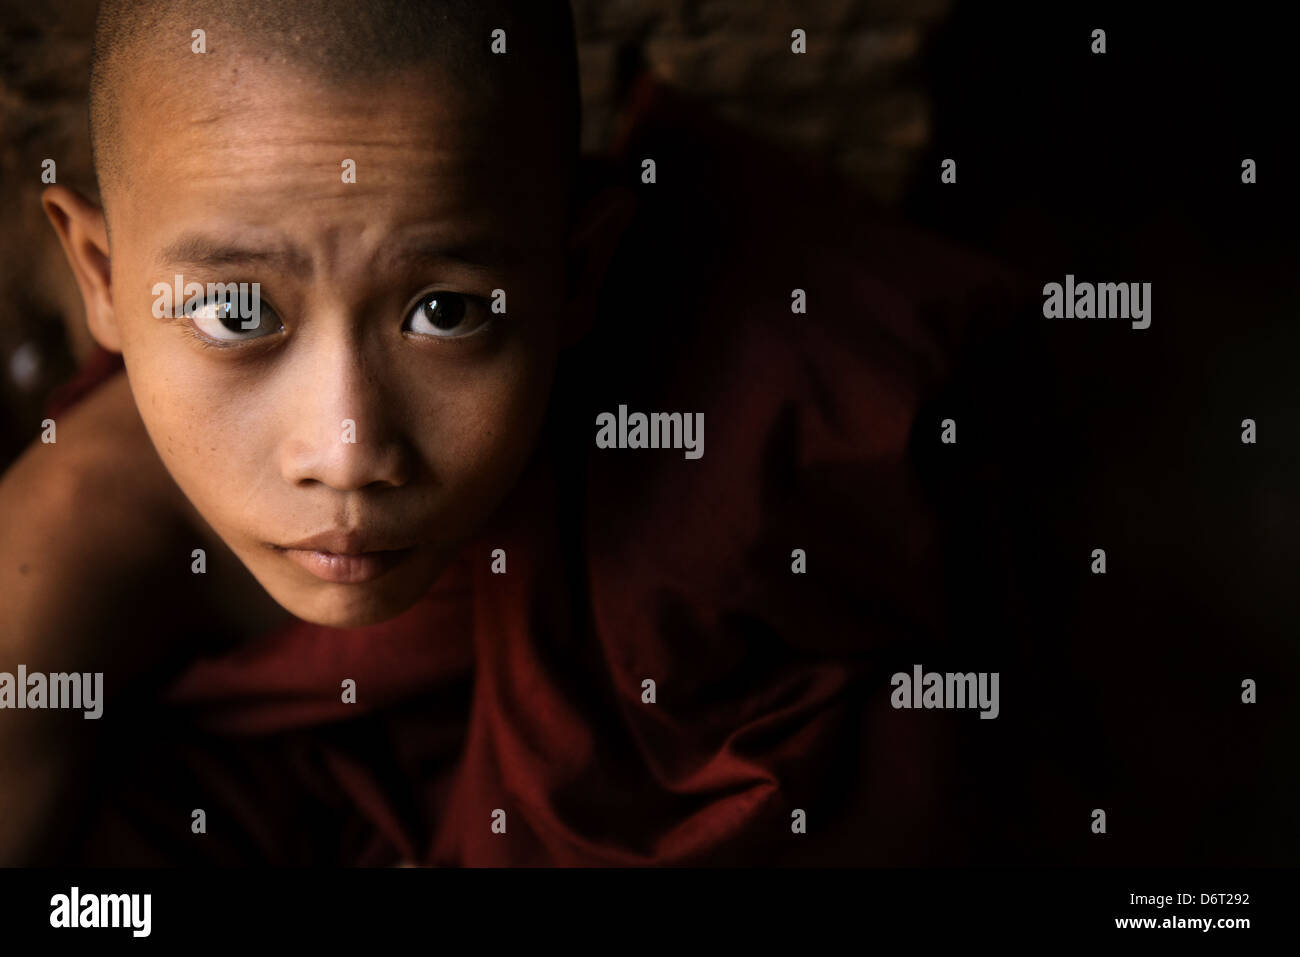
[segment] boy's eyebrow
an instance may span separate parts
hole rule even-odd
[[[281,246],[265,248],[249,247],[200,235],[186,235],[169,244],[160,253],[160,261],[168,266],[183,265],[201,267],[220,267],[236,265],[263,264],[289,269],[307,271],[311,269],[311,259],[307,254],[293,246]]]
[[[309,272],[312,267],[311,257],[304,251],[291,245],[256,248],[192,233],[180,238],[163,248],[159,258],[163,265],[213,268],[257,264],[263,264],[283,269]],[[483,241],[447,245],[418,242],[391,252],[391,261],[401,265],[452,261],[468,267],[484,267],[510,264],[518,253],[508,242]]]
[[[518,253],[509,243],[493,241],[481,241],[444,246],[436,243],[416,243],[410,246],[393,250],[392,260],[403,265],[414,263],[434,263],[451,261],[467,267],[478,268],[507,265],[513,262]]]

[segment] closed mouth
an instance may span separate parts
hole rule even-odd
[[[378,579],[406,560],[415,551],[414,547],[348,553],[309,548],[272,546],[276,550],[319,579],[336,584],[363,584]]]

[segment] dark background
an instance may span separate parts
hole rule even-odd
[[[918,162],[903,203],[909,218],[1015,264],[1041,284],[1073,273],[1077,280],[1153,282],[1153,325],[1135,331],[1124,321],[1039,321],[1026,324],[966,375],[1002,398],[981,417],[986,443],[1013,476],[1005,486],[1017,527],[1015,552],[1031,613],[1039,678],[1054,674],[1061,684],[1042,688],[1036,746],[1057,755],[1102,807],[1123,806],[1104,843],[1083,832],[1068,857],[1099,863],[1297,863],[1297,623],[1294,586],[1298,562],[1297,347],[1295,124],[1285,120],[1296,90],[1292,40],[1263,5],[1246,5],[1204,21],[1157,4],[963,4],[936,28],[920,65],[934,105],[934,136]],[[974,501],[964,510],[967,548],[953,577],[956,600],[978,608],[979,584],[962,592],[995,530],[983,526]],[[940,186],[935,171],[947,155],[959,159],[958,185]],[[1093,56],[1087,39],[1095,26],[1107,29],[1107,54]],[[1240,704],[1240,682],[1248,676],[1259,684],[1259,704]],[[1108,574],[1087,572],[1094,547],[1107,548]],[[1258,445],[1240,443],[1243,418],[1257,421]],[[1241,184],[1241,160],[1258,164],[1258,184]]]
[[[1296,864],[1299,849],[1297,750],[1297,480],[1296,171],[1294,40],[1269,4],[1237,4],[1195,16],[1175,5],[812,0],[800,3],[577,0],[575,8],[583,70],[586,148],[597,151],[609,143],[630,63],[639,60],[731,121],[796,151],[821,157],[882,209],[1011,265],[1036,286],[1074,274],[1079,281],[1152,282],[1152,327],[1135,331],[1123,320],[1053,322],[1032,315],[970,354],[959,379],[931,411],[958,410],[964,475],[989,476],[979,488],[949,480],[930,450],[916,453],[949,526],[945,616],[953,643],[1013,641],[993,596],[1017,594],[1032,667],[1026,683],[1003,678],[1003,716],[1007,751],[970,754],[971,785],[1012,809],[1025,800],[997,764],[1043,754],[1061,781],[1035,781],[1037,794],[1088,794],[1076,840],[1040,850],[1063,862],[1121,864]],[[0,239],[0,466],[37,435],[44,399],[89,348],[74,284],[37,204],[41,158],[57,158],[61,180],[91,187],[85,150],[84,86],[92,2],[56,2],[33,9],[15,2],[0,6],[3,235]],[[1061,809],[1026,803],[1002,836],[1013,859],[1025,834],[1060,833],[1043,820]],[[13,378],[13,354],[26,342],[38,362],[25,383]],[[1108,835],[1097,838],[1085,827],[1092,806],[1108,809]],[[807,58],[788,55],[790,29],[809,30]],[[957,159],[958,184],[940,185],[939,162]],[[1091,549],[1107,549],[1108,574],[1090,575]],[[1259,704],[1240,703],[1242,678],[1258,681]],[[1241,184],[1241,159],[1257,161],[1258,184]],[[1257,445],[1241,444],[1241,419],[1257,421]],[[1090,32],[1106,29],[1107,53],[1092,55]],[[1004,536],[1010,572],[987,553]]]

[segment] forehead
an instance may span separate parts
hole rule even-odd
[[[382,77],[330,83],[292,66],[239,57],[161,82],[149,70],[124,79],[121,149],[125,208],[109,212],[114,221],[131,220],[130,228],[158,224],[159,217],[234,220],[249,227],[336,228],[350,220],[376,228],[412,228],[434,220],[472,230],[553,233],[562,226],[562,180],[554,153],[542,142],[549,133],[537,111],[471,90],[444,71],[428,66]]]

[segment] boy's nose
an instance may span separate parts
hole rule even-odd
[[[281,449],[281,470],[283,479],[296,486],[318,483],[339,491],[402,486],[410,480],[414,468],[413,453],[398,424],[391,397],[365,373],[362,363],[351,357],[314,370],[296,391],[291,423]]]
[[[318,483],[338,491],[352,491],[402,486],[410,479],[407,458],[394,442],[381,440],[368,429],[366,421],[346,420],[332,437],[323,422],[317,440],[297,443],[285,458],[284,478],[292,484],[302,486]],[[356,422],[356,431],[352,432],[352,422]]]

